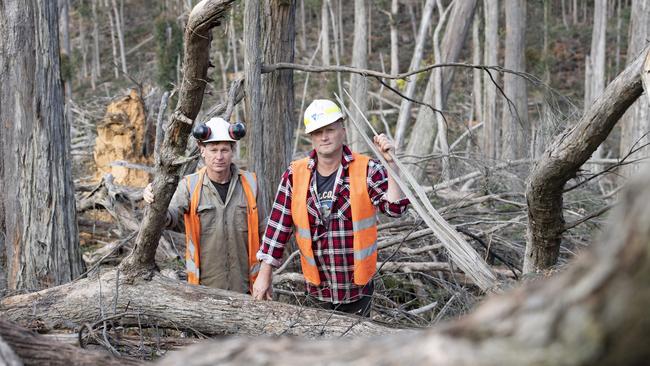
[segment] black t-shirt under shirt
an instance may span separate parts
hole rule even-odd
[[[331,211],[334,199],[334,187],[337,175],[337,170],[328,176],[323,176],[316,170],[316,188],[319,202],[320,206],[320,211],[321,217],[324,221],[328,221]]]
[[[218,183],[214,181],[210,180],[215,188],[219,194],[219,195],[224,203],[226,202],[227,194],[229,189],[230,181],[225,183]]]

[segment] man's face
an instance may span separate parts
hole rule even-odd
[[[204,158],[205,164],[208,170],[220,174],[229,169],[233,158],[233,150],[231,142],[211,142],[201,146],[200,148],[202,157]]]
[[[323,127],[312,132],[310,135],[313,147],[319,156],[330,156],[339,152],[343,145],[345,139],[346,133],[342,120]]]

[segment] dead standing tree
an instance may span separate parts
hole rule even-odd
[[[605,90],[578,122],[577,124],[556,138],[533,168],[526,187],[526,194],[528,205],[528,222],[526,251],[524,261],[524,272],[532,272],[548,268],[557,263],[562,236],[566,226],[563,214],[563,195],[566,183],[577,174],[579,169],[606,138],[624,113],[641,95],[643,91],[641,73],[644,61],[650,59],[649,46],[615,79],[609,84]]]

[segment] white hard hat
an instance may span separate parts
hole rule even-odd
[[[202,140],[203,143],[228,141],[226,142],[237,142],[230,136],[229,131],[230,123],[219,117],[214,117],[204,124],[210,129],[210,136],[206,139]]]
[[[337,104],[329,100],[317,99],[312,102],[306,109],[304,113],[304,118],[305,132],[308,134],[318,129],[344,118],[343,114]]]

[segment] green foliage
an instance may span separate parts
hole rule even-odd
[[[171,90],[173,84],[177,82],[176,77],[176,68],[177,60],[182,57],[183,43],[182,30],[174,20],[170,18],[161,17],[155,21],[156,60],[157,70],[157,74],[156,79],[158,84],[162,87]]]

